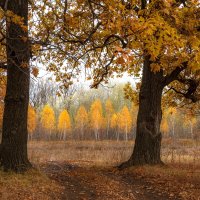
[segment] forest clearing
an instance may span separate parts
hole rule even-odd
[[[1,173],[0,184],[0,198],[2,199],[38,199],[51,200],[58,199],[63,200],[106,199],[110,200],[114,199],[121,200],[174,200],[198,200],[200,195],[200,165],[200,148],[195,148],[196,152],[194,153],[193,141],[187,140],[177,141],[177,149],[170,148],[169,143],[166,139],[163,143],[162,159],[167,164],[164,166],[154,166],[134,167],[124,170],[117,169],[118,164],[128,159],[132,150],[132,141],[127,142],[107,141],[68,141],[64,142],[52,141],[34,141],[29,143],[29,147],[30,159],[38,171],[32,170],[26,173],[26,176],[13,174],[7,174]],[[179,151],[183,148],[184,152]],[[172,154],[174,157],[172,160]]]
[[[34,141],[29,143],[29,156],[33,163],[57,162],[61,162],[66,161],[73,162],[90,163],[91,167],[93,162],[95,166],[107,166],[105,167],[114,166],[118,166],[129,158],[133,150],[132,147],[134,142],[132,141],[94,141]],[[165,139],[162,143],[162,152],[161,154],[163,162],[167,164],[173,164],[183,166],[190,168],[197,169],[200,165],[200,144],[198,140],[196,145],[193,140],[180,139],[176,141],[176,146],[174,147],[171,143],[170,139]]]

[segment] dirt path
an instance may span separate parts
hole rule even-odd
[[[82,167],[77,164],[59,163],[53,162],[43,166],[43,169],[48,176],[52,179],[58,182],[64,187],[64,191],[62,195],[62,200],[166,200],[171,199],[176,200],[183,199],[175,196],[171,196],[167,193],[155,191],[151,183],[146,181],[144,178],[135,176],[135,177],[121,171],[111,168],[99,168],[86,166]]]

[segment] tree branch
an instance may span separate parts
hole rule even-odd
[[[163,85],[164,87],[166,86],[178,78],[178,76],[183,70],[187,68],[187,66],[188,62],[183,62],[181,66],[174,69],[170,74],[165,76],[163,81]]]
[[[73,44],[77,43],[81,43],[79,44],[83,45],[89,41],[96,32],[100,26],[101,24],[101,22],[100,22],[98,23],[97,23],[96,27],[94,27],[88,35],[86,39],[85,40],[75,39],[66,39],[61,36],[63,35],[58,35],[63,42],[70,43],[75,43]]]
[[[185,85],[188,85],[189,86],[187,90],[184,92],[179,91],[173,87],[169,88],[171,89],[178,94],[180,94],[186,98],[186,99],[190,99],[193,103],[195,103],[200,100],[200,97],[199,97],[196,95],[195,94],[199,85],[200,81],[198,81],[194,79],[187,79],[180,77],[182,78],[177,78],[176,80],[181,83]]]
[[[197,97],[193,94],[190,94],[189,96],[188,92],[186,93],[179,91],[176,89],[172,87],[169,89],[171,89],[178,94],[179,94],[183,96],[187,99],[190,99],[193,103],[197,103],[195,102],[199,101],[199,98]]]
[[[109,41],[111,38],[115,38],[121,41],[122,45],[122,48],[125,48],[127,46],[127,42],[121,37],[119,35],[113,34],[109,36],[108,36],[104,42],[104,45],[102,46],[106,46]]]
[[[97,79],[91,86],[91,88],[97,88],[99,85],[104,79],[108,74],[109,72],[109,67],[112,63],[115,57],[114,55],[113,55],[108,63],[109,64],[106,64],[103,70],[103,72],[99,72],[96,77],[101,77]],[[121,36],[113,34],[109,36],[105,39],[103,46],[102,44],[102,48],[106,46],[107,44],[108,46],[109,41],[111,38],[115,38],[115,39],[120,41],[122,44],[122,48],[125,48],[127,45],[127,43]]]
[[[96,26],[96,27],[93,28],[93,29],[88,36],[84,41],[84,44],[88,42],[96,32],[102,23],[100,22],[98,22]]]
[[[189,79],[179,78],[176,80],[183,84],[189,85],[189,86],[186,93],[182,93],[183,96],[188,99],[191,99],[193,103],[197,102],[199,99],[196,95],[195,97],[195,92],[196,92],[199,85],[199,83],[200,81],[198,81],[194,79]]]
[[[98,88],[99,85],[104,79],[108,74],[109,70],[109,66],[111,65],[113,61],[115,56],[113,55],[109,62],[104,68],[104,72],[100,74],[99,72],[98,75],[95,77],[101,77],[93,83],[90,87],[93,88]]]
[[[93,18],[93,25],[94,27],[94,23],[96,16],[96,15],[93,8],[91,0],[88,0],[89,7],[91,11]]]

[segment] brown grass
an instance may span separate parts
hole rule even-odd
[[[94,172],[98,171],[97,175],[106,175],[110,174],[109,180],[112,180],[112,177],[118,177],[118,179],[126,177],[127,181],[130,181],[130,188],[133,180],[137,182],[139,188],[149,194],[168,196],[172,199],[175,197],[179,197],[186,200],[190,199],[193,200],[200,195],[199,187],[200,173],[200,146],[195,144],[194,141],[188,140],[176,140],[178,141],[163,140],[162,149],[162,159],[167,165],[163,167],[153,167],[149,166],[139,167],[135,167],[122,171],[116,171],[111,168],[103,168],[110,166],[115,166],[128,159],[132,152],[134,143],[133,141],[124,142],[126,141],[73,141],[35,141],[29,142],[29,155],[31,162],[35,164],[50,177],[55,176],[56,182],[51,180],[41,173],[35,170],[32,170],[22,175],[18,175],[10,173],[6,173],[0,172],[0,200],[7,200],[29,199],[33,200],[37,199],[46,200],[57,200],[61,199],[61,195],[67,192],[65,180],[61,178],[64,176],[67,177],[73,174],[70,170],[66,171],[64,167],[68,166],[67,161],[72,167],[74,162],[83,167],[81,168],[74,169],[74,173],[78,177],[86,171],[90,174],[92,168]],[[71,184],[71,179],[69,179],[67,183]],[[60,170],[62,175],[58,177]],[[57,169],[57,165],[62,168]],[[52,167],[56,167],[54,172]],[[63,187],[59,185],[63,182]],[[83,170],[82,173],[78,171]],[[87,184],[93,184],[93,182],[89,183]]]
[[[149,192],[150,193],[155,193],[159,195],[163,195],[167,194],[170,200],[171,199],[194,200],[199,200],[200,194],[200,188],[199,190],[200,184],[200,171],[193,170],[192,168],[181,168],[176,166],[170,165],[166,166],[162,166],[164,167],[156,166],[152,166],[134,167],[130,168],[123,172],[131,178],[133,178],[138,177],[136,178],[143,181],[143,188]]]
[[[29,154],[32,162],[37,163],[42,163],[48,161],[78,161],[94,163],[96,165],[101,165],[106,166],[110,165],[112,166],[126,160],[128,158],[132,151],[133,142],[128,142],[106,141],[78,141],[54,142],[56,141],[47,142],[43,141],[39,142],[35,141],[29,143]]]
[[[82,163],[87,162],[93,163],[94,165],[109,166],[114,166],[119,164],[127,160],[130,156],[132,152],[134,143],[133,141],[118,141],[120,142],[114,141],[56,141],[34,141],[29,143],[29,154],[32,162],[37,163],[43,163],[47,161],[81,161]],[[178,140],[174,142],[168,140],[164,140],[162,146],[162,160],[166,163],[191,166],[197,169],[200,165],[200,146],[194,144],[193,141],[188,140]]]
[[[56,183],[51,180],[45,175],[41,173],[37,170],[29,170],[29,171],[23,174],[7,173],[0,171],[0,199],[3,200],[39,200],[37,199],[45,200],[49,200],[60,199],[60,194],[63,188]]]

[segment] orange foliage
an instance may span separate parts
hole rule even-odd
[[[35,109],[31,106],[29,104],[28,113],[28,132],[32,137],[32,135],[34,132],[36,128],[37,123],[36,119],[37,121],[37,117]]]
[[[114,113],[111,118],[111,128],[114,129],[118,128],[118,115],[115,113]]]
[[[60,131],[61,135],[60,139],[64,139],[65,141],[66,137],[66,133],[70,133],[71,131],[71,122],[70,117],[68,111],[64,109],[60,114],[59,116],[58,123],[58,130]]]
[[[99,137],[99,132],[103,125],[102,106],[101,101],[99,100],[95,100],[92,104],[90,110],[90,124],[93,131],[94,129],[96,139],[100,138]]]
[[[169,132],[169,125],[166,119],[164,118],[161,123],[161,132],[165,135],[167,135]]]
[[[106,110],[105,117],[105,126],[107,129],[106,133],[107,131],[107,136],[108,138],[108,134],[111,124],[111,119],[113,112],[114,114],[114,109],[112,103],[110,99],[109,98],[106,102],[105,107],[105,112]]]
[[[120,131],[125,133],[126,135],[126,140],[128,139],[127,136],[128,133],[130,133],[132,126],[132,119],[129,109],[128,110],[127,106],[124,106],[119,114],[119,120],[118,118],[119,127]]]
[[[88,126],[88,114],[84,106],[80,106],[76,114],[75,120],[75,124],[76,128],[80,130],[82,138],[83,138],[84,132],[85,130]]]
[[[54,111],[52,107],[48,105],[45,105],[41,113],[41,123],[43,128],[51,134],[52,130],[56,129],[55,128],[55,116]]]

